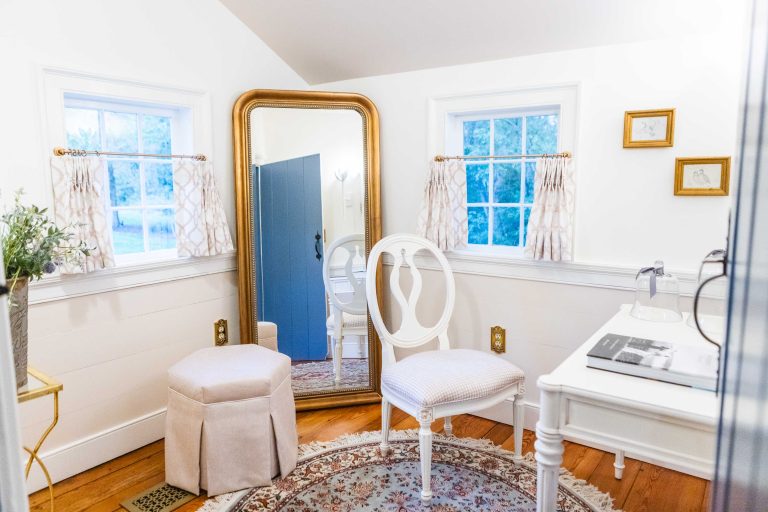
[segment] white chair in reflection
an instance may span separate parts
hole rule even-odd
[[[482,351],[463,349],[450,349],[447,331],[455,300],[455,283],[447,259],[433,243],[416,235],[398,234],[386,237],[377,243],[370,252],[367,265],[367,293],[370,315],[382,343],[383,368],[381,376],[382,404],[382,434],[381,449],[383,456],[389,453],[388,437],[391,406],[395,405],[418,420],[422,482],[421,499],[428,506],[432,495],[430,485],[432,449],[432,432],[430,425],[434,419],[445,418],[445,433],[452,435],[451,416],[482,410],[513,397],[514,449],[516,457],[521,457],[523,410],[524,372],[501,357]],[[422,289],[422,277],[413,260],[417,251],[425,251],[436,258],[443,272],[445,304],[438,322],[433,327],[426,327],[417,319],[416,308]],[[389,332],[383,320],[377,299],[376,273],[379,260],[386,252],[394,260],[388,286],[401,312],[401,324],[395,332]],[[418,347],[435,339],[439,342],[439,349],[414,354],[397,361],[394,348],[409,349]],[[400,274],[402,265],[409,267],[412,285],[407,299],[401,287]],[[428,297],[439,303],[443,297]]]
[[[331,340],[330,350],[334,365],[334,379],[337,384],[341,382],[342,374],[343,341],[345,336],[358,336],[360,340],[360,352],[364,353],[364,342],[367,338],[367,308],[365,288],[365,277],[355,270],[365,266],[365,240],[363,234],[353,234],[334,240],[326,251],[323,266],[323,278],[329,305],[329,315],[326,322],[327,334]]]

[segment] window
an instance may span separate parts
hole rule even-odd
[[[527,223],[533,201],[533,189],[536,166],[535,158],[527,158],[523,155],[559,152],[559,107],[543,109],[507,110],[499,113],[456,116],[455,122],[459,123],[464,155],[491,156],[508,155],[512,158],[478,159],[466,159],[468,219],[468,241],[471,246],[496,248],[506,251],[525,246]]]
[[[118,264],[164,259],[176,258],[175,215],[173,188],[173,166],[170,158],[150,158],[119,156],[105,156],[107,179],[105,194],[111,225],[115,255]],[[134,103],[116,103],[73,97],[65,97],[64,118],[67,144],[68,148],[101,151],[171,155],[178,112],[171,108],[152,107]]]

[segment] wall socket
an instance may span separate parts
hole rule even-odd
[[[228,327],[226,319],[218,319],[214,324],[214,338],[215,346],[222,346],[228,344]]]
[[[491,326],[490,340],[491,350],[497,353],[501,354],[506,352],[506,330],[500,326]]]

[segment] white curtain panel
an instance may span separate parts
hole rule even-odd
[[[210,256],[230,252],[234,250],[222,203],[215,185],[214,172],[211,162],[185,159],[175,161],[174,172],[174,192],[176,208],[177,248],[179,256]]]
[[[54,220],[59,227],[70,226],[70,231],[73,235],[73,245],[85,242],[91,250],[89,256],[79,255],[71,261],[65,261],[59,267],[59,271],[64,274],[86,273],[115,266],[112,242],[111,231],[107,216],[107,200],[104,196],[104,162],[101,158],[81,156],[54,156],[51,161],[54,202]]]
[[[537,163],[534,185],[534,202],[529,218],[527,229],[527,239],[524,253],[526,257],[534,260],[571,261],[573,257],[573,223],[575,184],[570,157],[540,158]]]
[[[419,218],[419,233],[436,244],[443,251],[465,248],[467,244],[468,234],[468,227],[465,165],[463,161],[449,160],[450,161],[431,162],[425,186],[422,208]]]

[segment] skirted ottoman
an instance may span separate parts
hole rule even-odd
[[[277,330],[277,326],[275,323],[263,321],[259,321],[257,324],[258,338],[258,344],[259,346],[268,348],[274,351],[278,350]]]
[[[291,367],[289,357],[258,345],[246,344],[201,349],[171,367],[168,372],[169,386],[165,447],[166,483],[196,494],[203,488],[212,496],[251,487],[270,485],[273,477],[290,473],[296,466],[298,446],[294,398],[291,387]]]

